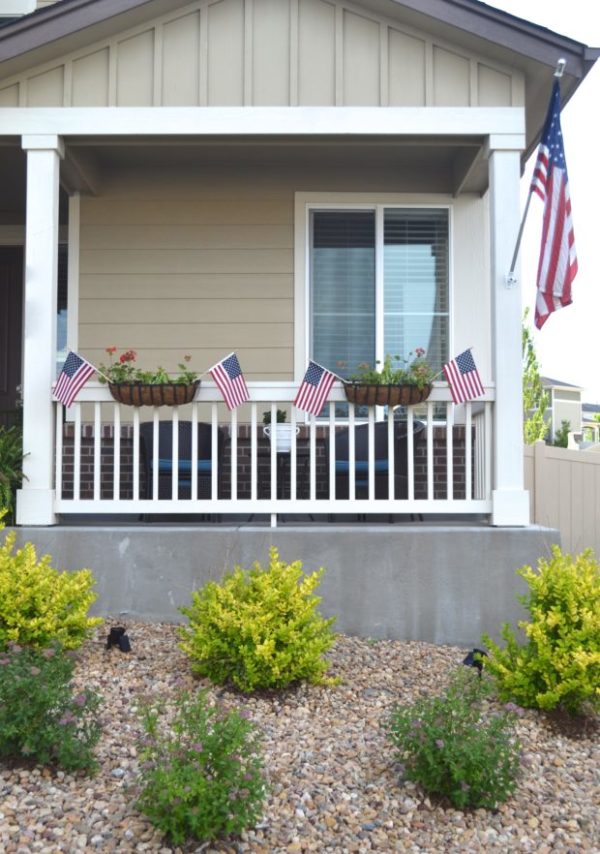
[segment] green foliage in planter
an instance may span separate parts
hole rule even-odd
[[[192,594],[192,606],[180,609],[189,619],[189,626],[181,628],[182,648],[191,659],[194,672],[219,684],[231,683],[245,692],[267,688],[280,688],[302,680],[320,684],[333,682],[324,677],[329,664],[322,656],[333,644],[335,636],[331,628],[335,618],[323,619],[316,610],[321,599],[313,594],[325,570],[304,575],[300,560],[289,564],[281,561],[275,547],[270,550],[270,566],[264,570],[257,561],[249,571],[238,566],[219,583],[211,582]]]
[[[395,747],[405,778],[421,785],[426,792],[448,798],[455,807],[462,809],[471,807],[493,809],[508,798],[515,789],[519,763],[520,746],[514,734],[514,722],[522,710],[510,703],[502,712],[487,712],[485,700],[490,690],[488,680],[479,678],[473,671],[464,668],[455,673],[446,692],[439,696],[421,698],[413,704],[394,708],[388,724],[389,736]]]
[[[110,360],[108,365],[100,363],[98,376],[101,383],[108,381],[117,384],[123,383],[162,384],[192,384],[198,377],[197,372],[191,370],[188,365],[191,360],[191,356],[186,354],[183,358],[183,362],[178,364],[179,374],[170,374],[160,365],[156,370],[148,371],[138,368],[135,364],[137,357],[137,352],[132,349],[124,351],[117,359],[113,361],[117,348],[113,346],[105,348]]]
[[[56,647],[48,647],[41,651],[11,643],[0,655],[0,758],[31,761],[46,765],[58,766],[68,771],[83,770],[91,773],[97,766],[92,750],[101,736],[96,714],[101,699],[93,692],[86,689],[74,695],[71,682],[74,668],[74,661]]]
[[[349,377],[351,382],[372,385],[412,385],[421,389],[431,384],[436,373],[425,359],[426,350],[419,347],[406,358],[396,355],[386,354],[383,365],[378,369],[379,360],[377,360],[375,369],[367,363],[359,365],[359,372]]]
[[[286,423],[287,413],[285,410],[277,409],[276,412],[276,423]],[[262,420],[264,424],[271,424],[271,411],[270,409],[263,412],[263,416]]]
[[[59,572],[50,566],[51,558],[47,554],[38,561],[34,545],[30,542],[15,551],[15,532],[10,532],[0,546],[0,650],[10,641],[44,648],[55,642],[67,649],[79,647],[93,628],[103,622],[100,617],[88,617],[87,612],[97,596],[92,589],[95,582],[92,573],[86,569],[74,572]]]
[[[164,708],[146,706],[141,709],[145,735],[138,748],[142,760],[140,780],[141,792],[136,806],[178,846],[187,839],[212,840],[222,835],[237,834],[256,823],[260,817],[266,792],[257,731],[244,712],[233,711],[225,712],[209,705],[205,695],[192,696],[183,693],[176,701],[172,720],[164,721]]]
[[[520,644],[507,623],[503,626],[502,635],[507,645],[502,649],[486,635],[484,641],[491,655],[486,661],[486,668],[495,677],[501,697],[514,699],[523,706],[551,710],[559,707],[573,714],[583,712],[587,706],[600,710],[600,566],[589,549],[574,557],[563,553],[558,546],[553,546],[551,559],[539,559],[537,571],[526,565],[517,572],[529,585],[529,593],[518,598],[529,612],[531,620],[518,622],[525,634],[528,642]]]
[[[22,431],[18,426],[8,428],[0,427],[0,511],[5,510],[8,522],[12,523],[14,519],[15,495],[17,489],[21,486],[23,479],[22,463],[23,459]]]

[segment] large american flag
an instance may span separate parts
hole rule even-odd
[[[455,404],[461,403],[478,397],[484,394],[484,390],[479,373],[469,348],[443,366],[443,370],[450,388],[452,399]]]
[[[232,352],[208,371],[214,380],[221,392],[228,409],[231,411],[244,402],[249,400],[250,396],[236,353]]]
[[[310,361],[304,377],[294,401],[295,406],[311,415],[319,416],[330,390],[337,376],[311,360]]]
[[[76,353],[71,351],[68,355],[57,381],[54,391],[54,398],[66,407],[71,406],[80,390],[85,384],[88,378],[95,373],[96,369],[92,364]]]
[[[535,325],[539,330],[552,312],[571,304],[571,286],[578,269],[571,215],[571,206],[567,171],[560,120],[560,92],[559,81],[555,80],[534,171],[530,192],[538,194],[544,203],[543,226],[537,280],[537,295],[535,311]]]

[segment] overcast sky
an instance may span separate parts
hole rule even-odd
[[[573,285],[573,305],[552,314],[540,332],[535,332],[535,343],[543,374],[584,388],[583,401],[600,404],[600,170],[598,160],[598,127],[600,123],[600,59],[562,112],[562,127],[571,194],[573,221],[579,269]],[[600,0],[491,0],[491,5],[594,47],[600,47]],[[535,300],[535,286],[540,243],[542,202],[536,195],[531,204],[521,252],[521,276],[524,307],[529,305],[532,318]],[[528,164],[523,183],[523,206],[525,202],[535,156]],[[548,81],[548,96],[552,85],[551,72]]]

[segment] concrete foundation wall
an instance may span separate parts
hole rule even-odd
[[[189,604],[191,591],[210,579],[217,579],[237,562],[248,567],[254,560],[267,561],[269,545],[275,544],[286,561],[301,559],[307,572],[322,566],[327,568],[320,589],[322,614],[337,617],[336,630],[349,634],[472,646],[478,644],[484,631],[496,636],[503,621],[514,623],[523,616],[515,597],[526,588],[514,571],[525,563],[536,565],[538,557],[550,554],[550,544],[560,541],[558,531],[537,527],[518,529],[432,525],[374,526],[363,524],[340,526],[339,525],[270,528],[210,526],[147,526],[18,528],[18,543],[33,541],[41,553],[52,554],[54,567],[73,569],[88,567],[94,571],[99,597],[94,610],[98,614],[165,621],[182,620],[177,607]]]

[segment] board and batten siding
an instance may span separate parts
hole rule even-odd
[[[358,175],[355,169],[333,179],[326,169],[310,167],[247,166],[243,167],[212,166],[192,171],[114,170],[99,196],[81,199],[79,348],[94,364],[106,360],[105,347],[135,348],[141,367],[161,366],[173,371],[185,352],[191,354],[193,367],[203,370],[234,349],[238,352],[245,374],[252,380],[292,380],[294,376],[294,193],[331,191],[339,185],[340,201],[350,201],[341,194],[372,191],[373,196],[396,191],[395,202],[405,204],[451,205],[454,234],[452,264],[454,336],[476,346],[478,364],[486,381],[491,377],[489,343],[485,337],[489,315],[489,288],[480,285],[488,279],[484,237],[486,200],[471,195],[452,200],[451,195],[400,194],[401,180],[383,187],[374,164]]]
[[[200,0],[147,23],[6,80],[0,82],[0,106],[391,106],[523,106],[524,82],[521,72],[501,66],[482,56],[469,55],[463,49],[402,23],[400,7],[397,19],[387,18],[338,0]]]

